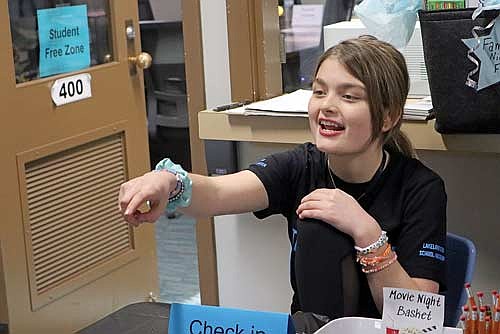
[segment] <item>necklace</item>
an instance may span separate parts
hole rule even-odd
[[[365,190],[356,200],[358,201],[364,197],[372,191],[376,186],[380,180],[381,178],[382,172],[384,171],[388,154],[387,154],[385,150],[382,151],[383,154],[380,165],[377,170],[376,172],[369,182],[368,186]],[[327,160],[327,164],[328,172],[331,181],[333,185],[334,189],[337,188],[332,171],[330,167],[329,159],[328,158],[328,153],[326,156]]]

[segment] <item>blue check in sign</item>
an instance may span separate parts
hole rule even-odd
[[[294,334],[295,330],[293,324],[289,315],[284,313],[254,311],[220,307],[197,305],[177,304],[171,304],[168,334],[173,334]]]
[[[38,30],[40,49],[39,77],[43,77],[84,69],[90,66],[90,54],[89,31],[86,5],[79,5],[75,6],[68,6],[37,10]]]

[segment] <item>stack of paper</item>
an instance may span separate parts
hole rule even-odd
[[[409,99],[406,103],[404,109],[403,115],[403,119],[408,120],[416,120],[425,121],[431,118],[430,113],[433,107],[432,104],[431,97],[429,96],[417,100]]]
[[[313,91],[300,89],[288,94],[286,94],[266,100],[255,102],[248,105],[245,108],[244,115],[261,115],[284,116],[290,116],[307,117],[308,103]]]
[[[275,116],[308,117],[308,104],[312,94],[312,90],[306,90],[300,89],[293,92],[265,100],[252,103],[243,107],[227,110],[226,113],[244,115],[262,115]],[[408,99],[404,108],[403,119],[408,120],[412,120],[425,121],[432,118],[430,114],[432,108],[432,104],[430,96],[419,99]]]

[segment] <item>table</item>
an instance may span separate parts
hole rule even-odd
[[[166,303],[152,302],[140,302],[125,306],[104,318],[89,326],[77,332],[77,334],[164,334],[168,334],[169,315],[170,309],[170,304]]]

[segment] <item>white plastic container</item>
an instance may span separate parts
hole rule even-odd
[[[317,334],[386,334],[382,326],[382,322],[380,319],[376,319],[357,317],[347,317],[343,318],[336,319],[330,322],[314,333]],[[456,328],[445,327],[442,333],[443,334],[460,334],[464,332],[460,329]],[[442,334],[431,332],[429,333],[436,334]]]

